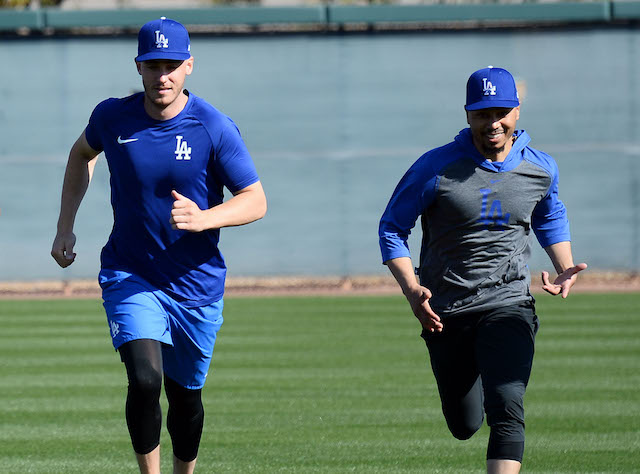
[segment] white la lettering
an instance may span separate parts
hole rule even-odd
[[[485,96],[488,95],[496,95],[496,86],[492,86],[494,85],[489,81],[487,81],[487,78],[483,78],[483,92]]]
[[[168,48],[168,38],[165,37],[163,33],[162,35],[159,30],[155,30],[155,36],[156,40],[155,40],[157,49],[158,48]]]
[[[191,149],[188,145],[186,140],[183,141],[183,136],[176,136],[177,142],[176,149],[174,153],[176,156],[176,160],[190,160]]]
[[[111,321],[110,323],[112,335],[113,339],[114,338],[119,334],[120,330],[119,331],[119,326],[115,321]]]

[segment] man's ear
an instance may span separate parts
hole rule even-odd
[[[134,61],[136,64],[137,70],[140,76],[141,74],[142,76],[141,67],[141,63],[135,60]]]
[[[186,75],[190,75],[193,71],[194,61],[194,59],[192,55],[187,61],[186,59]]]

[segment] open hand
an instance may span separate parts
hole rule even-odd
[[[566,298],[569,294],[571,288],[577,280],[577,274],[588,267],[586,263],[581,263],[566,270],[557,276],[553,283],[549,282],[549,273],[545,271],[542,272],[542,280],[543,284],[542,288],[547,292],[553,295],[561,294],[562,298]]]
[[[415,316],[420,322],[422,326],[426,331],[431,333],[436,332],[441,332],[443,329],[443,325],[440,318],[433,310],[430,306],[429,300],[432,296],[431,290],[423,286],[419,286],[414,290],[410,291],[406,296]]]

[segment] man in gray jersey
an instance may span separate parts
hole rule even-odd
[[[485,412],[491,430],[487,452],[487,472],[504,474],[519,473],[524,450],[524,418],[523,397],[531,371],[538,320],[530,290],[529,258],[531,229],[548,254],[558,274],[552,283],[547,272],[542,273],[543,289],[552,294],[567,297],[580,271],[588,266],[583,263],[574,266],[566,210],[558,195],[558,168],[549,155],[529,147],[530,138],[524,130],[515,130],[521,107],[512,74],[503,69],[490,67],[473,72],[467,83],[466,115],[469,128],[462,130],[453,142],[425,153],[408,171],[397,186],[380,222],[379,235],[383,260],[398,282],[423,330],[448,427],[457,439],[468,439],[482,426]],[[407,242],[408,235],[420,216],[423,234],[417,282]]]

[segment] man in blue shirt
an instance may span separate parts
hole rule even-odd
[[[189,473],[194,471],[204,418],[201,394],[211,359],[217,332],[221,325],[226,265],[218,249],[219,228],[246,224],[263,217],[266,211],[266,199],[252,160],[236,126],[230,118],[184,88],[185,78],[194,70],[188,31],[179,23],[163,17],[143,25],[139,33],[136,63],[145,91],[120,99],[106,99],[95,108],[86,128],[71,149],[64,179],[59,220],[51,254],[61,267],[68,267],[77,256],[73,251],[76,239],[73,230],[75,216],[89,184],[98,154],[104,150],[111,177],[111,200],[114,218],[113,230],[101,254],[100,283],[113,343],[125,365],[129,381],[126,408],[126,420],[140,469],[144,473],[159,473],[161,416],[159,400],[163,375],[168,404],[167,425],[172,439],[175,473]],[[223,191],[225,187],[234,195],[223,203]]]
[[[543,289],[552,294],[567,297],[578,273],[587,267],[585,263],[574,265],[566,209],[558,197],[558,171],[555,161],[544,153],[529,147],[530,138],[524,130],[515,130],[521,108],[515,82],[509,71],[489,67],[473,72],[467,83],[466,115],[469,128],[462,130],[453,142],[425,153],[408,171],[397,186],[380,221],[379,236],[383,260],[398,282],[422,328],[448,427],[457,439],[468,439],[481,427],[485,413],[491,430],[487,453],[487,472],[492,473],[517,473],[520,469],[524,448],[524,418],[523,397],[531,371],[538,321],[529,289],[530,277],[527,262],[530,252],[530,229],[547,252],[558,274],[553,283],[543,271]],[[421,220],[423,235],[417,282],[407,242],[409,234],[419,216]]]

